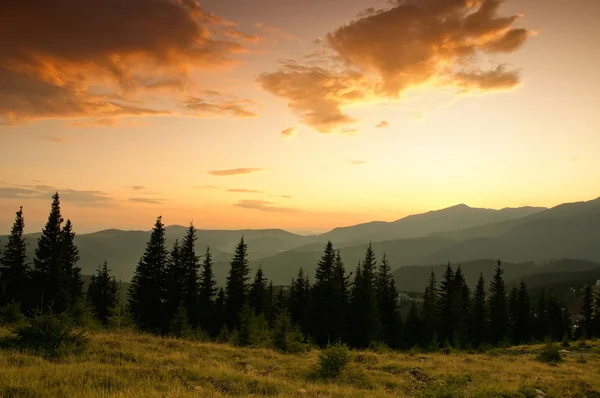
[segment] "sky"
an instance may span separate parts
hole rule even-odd
[[[22,0],[3,7],[0,17],[0,228],[8,233],[18,207],[23,205],[27,232],[39,232],[46,220],[53,191],[61,193],[63,213],[81,234],[108,228],[149,230],[159,214],[167,225],[193,223],[203,229],[281,228],[299,232],[322,232],[333,228],[376,220],[392,221],[408,215],[465,203],[473,207],[555,206],[561,203],[594,199],[600,196],[600,99],[600,80],[597,76],[600,2],[594,0],[90,0]]]

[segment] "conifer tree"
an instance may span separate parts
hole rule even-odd
[[[548,298],[547,308],[548,314],[548,319],[549,329],[547,334],[552,340],[556,341],[560,341],[564,337],[566,330],[566,326],[564,322],[563,314],[562,309],[560,305],[556,296],[551,293]]]
[[[521,344],[531,341],[531,329],[532,325],[531,312],[531,305],[529,296],[525,282],[521,280],[517,298],[517,304],[515,317],[514,334],[514,344]]]
[[[46,224],[42,231],[41,235],[38,239],[34,262],[34,269],[32,273],[33,282],[32,291],[33,302],[30,304],[35,307],[40,306],[44,309],[50,307],[55,312],[63,312],[66,308],[66,304],[62,298],[66,296],[62,267],[62,232],[61,228],[63,221],[60,206],[60,198],[57,191],[52,197],[51,210]]]
[[[329,334],[336,339],[342,341],[347,341],[348,339],[350,317],[349,314],[350,280],[349,282],[350,275],[346,275],[345,265],[342,259],[340,251],[336,250],[334,265],[332,287],[330,299],[331,299],[333,311],[332,327]]]
[[[76,265],[80,258],[78,249],[74,243],[75,233],[71,221],[67,220],[62,230],[61,237],[62,277],[65,286],[61,290],[66,293],[64,308],[70,307],[79,301],[83,295],[83,281],[81,275],[81,268]]]
[[[213,266],[212,255],[209,247],[207,247],[202,264],[202,270],[200,276],[199,295],[198,299],[199,303],[198,307],[199,322],[200,326],[214,336],[218,332],[223,325],[219,322],[215,322],[215,318],[220,315],[216,313],[215,304],[215,297],[217,292],[216,283],[213,271]],[[220,309],[222,315],[224,309],[222,306]]]
[[[496,345],[504,341],[507,336],[508,310],[507,297],[506,289],[503,278],[503,272],[501,260],[498,260],[496,270],[490,286],[490,298],[489,302],[490,308],[490,331],[491,343]]]
[[[407,348],[411,348],[422,344],[423,336],[422,338],[423,330],[423,323],[418,311],[417,305],[414,301],[409,312],[406,319],[405,324],[403,336]]]
[[[455,288],[454,273],[450,263],[448,262],[439,291],[438,305],[437,309],[438,311],[437,318],[439,323],[438,324],[437,334],[439,339],[442,344],[451,344],[455,342],[456,327],[457,327],[456,323],[458,319],[457,293]]]
[[[227,331],[226,318],[226,311],[225,307],[226,301],[226,297],[223,288],[220,288],[215,299],[214,308],[214,317],[212,320],[211,325],[210,332],[213,336],[217,336],[224,327]]]
[[[274,290],[273,282],[270,281],[267,289],[266,302],[266,315],[267,321],[270,327],[274,326],[277,316],[277,306],[276,301],[277,299]]]
[[[547,301],[544,288],[542,289],[540,295],[537,300],[535,313],[534,334],[536,340],[540,342],[544,341],[548,335],[549,329],[550,327],[548,313]]]
[[[239,313],[247,299],[248,291],[249,269],[249,265],[247,253],[247,245],[242,237],[237,246],[233,257],[230,263],[230,269],[226,284],[226,314],[227,324],[230,330],[235,329],[239,323]]]
[[[470,319],[470,330],[471,340],[474,347],[478,347],[486,342],[488,337],[489,311],[486,295],[485,282],[483,274],[480,274],[473,297],[472,309]]]
[[[435,274],[432,269],[423,297],[423,305],[421,317],[422,319],[422,345],[425,347],[429,346],[432,340],[437,328],[438,305],[437,300],[438,293],[437,284],[437,280]]]
[[[278,291],[276,299],[275,297],[273,316],[274,314],[274,320],[275,322],[279,315],[283,313],[288,311],[288,303],[287,296],[285,293],[284,287],[281,285]],[[273,325],[269,323],[269,326]]]
[[[338,336],[330,336],[331,332],[334,328],[333,322],[335,309],[330,293],[333,289],[334,281],[334,270],[336,254],[333,248],[331,241],[326,244],[324,253],[319,262],[315,274],[315,281],[312,287],[311,293],[310,327],[316,344],[323,346],[329,343],[331,337],[334,342]]]
[[[460,265],[455,273],[454,280],[456,299],[457,322],[456,323],[456,335],[455,339],[457,344],[464,348],[471,346],[471,332],[470,328],[471,302],[471,291],[464,277]]]
[[[308,333],[308,321],[310,297],[310,285],[308,277],[304,273],[302,266],[299,270],[296,278],[292,280],[289,297],[289,313],[291,320],[291,322],[299,327],[303,333]]]
[[[196,255],[195,245],[197,240],[196,229],[191,222],[186,234],[181,243],[180,251],[182,267],[185,272],[185,278],[184,287],[182,293],[182,302],[188,314],[190,323],[193,327],[198,326],[200,319],[199,296],[200,291],[199,280],[199,273],[200,267],[199,256]]]
[[[11,232],[4,250],[0,256],[0,306],[9,302],[18,303],[23,308],[26,304],[27,293],[29,274],[30,270],[27,262],[26,249],[26,243],[23,236],[24,226],[23,208],[21,206],[19,210],[16,214],[15,221],[12,227]]]
[[[253,310],[255,314],[260,314],[265,312],[267,308],[267,302],[268,288],[267,281],[264,277],[263,271],[261,266],[259,266],[256,272],[254,280],[250,288],[248,300],[250,306]]]
[[[594,304],[593,329],[594,337],[600,337],[600,292],[599,292],[595,294]]]
[[[510,292],[508,302],[508,315],[509,313],[508,322],[508,330],[507,334],[512,344],[516,344],[515,342],[517,338],[516,336],[517,332],[516,332],[518,312],[518,290],[514,284]]]
[[[157,219],[144,253],[137,266],[129,290],[129,309],[138,326],[144,331],[165,332],[168,327],[168,320],[165,315],[165,277],[168,260],[168,254],[166,246],[165,230],[161,215]]]
[[[395,282],[392,275],[390,266],[385,253],[384,253],[377,271],[375,281],[375,290],[378,303],[378,309],[380,316],[382,336],[384,341],[392,348],[400,348],[402,339],[402,319],[398,312],[398,293],[396,289]]]
[[[87,291],[87,298],[97,319],[100,321],[103,326],[107,326],[111,317],[115,316],[114,311],[118,304],[117,300],[118,290],[117,283],[114,277],[111,277],[107,262],[106,261],[98,267],[96,274],[91,277],[91,282]]]
[[[583,302],[581,311],[582,319],[581,326],[582,332],[586,338],[592,338],[594,335],[594,299],[593,290],[591,286],[587,284],[584,291],[583,298]]]
[[[186,312],[186,321],[189,321],[189,312],[184,302],[185,290],[187,283],[187,271],[183,262],[181,247],[178,239],[176,239],[168,256],[168,260],[166,264],[165,273],[165,312],[166,322],[170,324],[172,318],[177,314],[180,304]]]
[[[371,342],[380,341],[380,323],[378,311],[378,306],[374,286],[375,269],[377,261],[371,244],[369,244],[365,253],[365,258],[357,268],[356,275],[351,293],[350,311],[352,328],[351,335],[351,341],[355,347],[367,347]]]

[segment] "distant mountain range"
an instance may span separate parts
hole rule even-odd
[[[220,283],[224,282],[233,249],[243,234],[248,246],[250,261],[253,268],[262,265],[266,275],[276,284],[288,284],[301,266],[311,277],[328,239],[340,250],[348,271],[353,271],[364,254],[367,245],[370,240],[378,256],[386,252],[402,289],[422,291],[423,286],[421,272],[426,275],[432,267],[448,263],[462,263],[465,268],[473,269],[474,278],[494,264],[493,260],[480,260],[501,258],[516,269],[527,269],[523,272],[515,271],[514,275],[518,277],[546,271],[534,264],[530,267],[521,264],[525,262],[540,263],[555,259],[569,258],[600,262],[600,198],[592,201],[563,204],[550,209],[533,207],[511,208],[499,210],[472,208],[464,204],[416,215],[412,215],[393,222],[374,222],[338,228],[320,235],[304,236],[277,229],[265,230],[199,230],[197,248],[199,254],[204,253],[206,246],[210,246],[214,256],[216,276]],[[92,274],[99,264],[106,260],[118,279],[129,281],[143,252],[150,233],[149,231],[124,231],[112,229],[75,236],[81,258],[80,265],[84,274]],[[169,243],[184,236],[187,227],[170,225],[166,230]],[[39,233],[27,235],[29,254],[33,255]],[[0,237],[0,241],[5,242],[5,237]]]

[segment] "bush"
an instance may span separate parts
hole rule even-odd
[[[556,364],[554,363],[562,362],[562,357],[558,348],[556,344],[552,342],[548,342],[542,351],[538,354],[537,359],[542,362]]]
[[[46,358],[53,359],[72,353],[77,353],[81,352],[86,348],[88,341],[87,337],[81,332],[74,331],[72,325],[72,321],[64,314],[59,315],[36,313],[27,324],[18,327],[13,330],[16,335],[14,342],[16,346],[22,349],[29,350]]]
[[[285,312],[277,318],[273,335],[273,344],[275,348],[283,352],[290,353],[295,353],[305,351],[306,347],[303,343],[303,336],[300,330],[296,327],[292,325],[290,317]]]
[[[317,371],[318,376],[325,379],[332,379],[339,376],[350,361],[350,353],[348,347],[344,344],[338,342],[338,343],[329,346],[319,353],[319,365]]]
[[[228,329],[226,325],[223,325],[219,333],[216,338],[216,341],[219,343],[228,343],[230,339],[230,334]]]
[[[177,338],[190,338],[193,333],[192,329],[188,322],[187,311],[184,306],[180,304],[177,309],[170,323],[169,334]]]
[[[389,347],[386,343],[382,342],[380,342],[372,341],[369,345],[369,350],[376,353],[383,354],[388,353],[391,351]]]
[[[269,346],[271,338],[269,328],[265,316],[261,313],[260,315],[256,316],[251,308],[247,303],[242,308],[239,315],[240,322],[240,326],[237,337],[237,344],[241,346]]]
[[[25,318],[21,311],[20,304],[12,302],[0,308],[0,325],[15,325],[22,324],[25,320]]]
[[[83,300],[79,300],[73,304],[69,310],[68,313],[73,325],[79,327],[86,328],[90,329],[99,327],[98,322],[94,316],[93,312],[87,301]]]

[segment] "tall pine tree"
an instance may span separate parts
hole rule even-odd
[[[471,346],[471,339],[472,341],[469,319],[470,321],[471,309],[471,291],[463,275],[461,267],[459,266],[455,273],[454,280],[454,287],[456,298],[456,310],[457,314],[455,342],[458,345],[463,348]]]
[[[437,328],[438,304],[438,292],[436,276],[432,269],[423,297],[423,305],[421,317],[422,319],[422,346],[428,347],[433,340],[434,335],[436,335]]]
[[[250,306],[256,315],[263,313],[264,314],[267,308],[267,302],[268,288],[267,281],[264,277],[263,271],[261,266],[259,266],[256,272],[255,277],[251,286],[248,299]]]
[[[217,292],[216,283],[213,271],[213,264],[211,252],[209,247],[207,247],[202,264],[202,270],[200,275],[199,298],[198,296],[199,306],[198,311],[200,326],[212,335],[216,335],[224,324],[217,321],[219,314],[216,313],[215,304],[215,296]],[[220,308],[221,312],[223,312],[224,308]]]
[[[374,287],[375,269],[377,261],[371,244],[369,244],[365,253],[365,258],[359,265],[357,269],[351,293],[350,309],[352,329],[351,334],[351,341],[355,347],[368,347],[371,342],[380,341],[380,324],[377,300]]]
[[[591,285],[587,284],[584,290],[582,308],[581,313],[582,317],[581,324],[582,336],[585,338],[592,338],[594,335],[594,297],[593,290]]]
[[[487,342],[488,338],[489,313],[489,309],[486,295],[485,282],[483,274],[480,274],[474,293],[471,314],[469,323],[470,325],[470,333],[472,345],[478,347]]]
[[[336,250],[334,265],[332,286],[330,296],[333,310],[332,313],[330,335],[342,341],[347,341],[350,327],[349,328],[350,317],[349,313],[350,281],[350,275],[346,275],[345,265],[342,259],[340,251]]]
[[[199,297],[199,273],[200,267],[199,256],[196,255],[195,247],[197,239],[196,233],[196,229],[191,222],[186,234],[181,243],[180,251],[181,261],[181,265],[184,271],[184,283],[182,295],[182,302],[187,312],[191,326],[198,326],[200,320]]]
[[[247,253],[247,245],[244,241],[243,235],[237,246],[233,257],[230,263],[230,269],[226,284],[226,314],[227,324],[230,330],[235,329],[239,324],[239,314],[242,307],[246,302],[248,293],[249,265]]]
[[[71,221],[67,220],[62,230],[61,237],[62,279],[66,287],[61,290],[67,293],[65,309],[71,306],[82,298],[83,294],[83,281],[81,275],[81,268],[77,266],[77,262],[80,260],[78,248],[74,244],[75,235]]]
[[[521,281],[519,288],[517,299],[516,313],[514,317],[515,322],[514,327],[514,343],[517,344],[528,343],[531,339],[531,329],[532,325],[531,312],[531,305],[529,296],[525,282]]]
[[[308,333],[308,321],[310,298],[310,285],[308,276],[305,276],[302,266],[298,272],[297,276],[292,280],[289,297],[289,315],[293,324],[298,325],[303,333]]]
[[[455,341],[455,337],[458,318],[458,309],[456,301],[457,295],[454,280],[454,272],[450,263],[448,263],[439,289],[438,310],[437,319],[439,320],[437,334],[440,342],[444,344],[453,344]]]
[[[215,299],[214,308],[214,317],[211,323],[212,327],[211,334],[216,337],[223,328],[227,328],[226,321],[226,310],[225,312],[226,298],[225,293],[223,288],[220,288]]]
[[[30,270],[27,262],[26,251],[26,243],[23,236],[24,226],[23,208],[21,207],[16,214],[15,221],[12,227],[11,232],[4,250],[0,258],[0,306],[9,302],[14,302],[19,304],[24,307],[26,303],[29,274]]]
[[[166,246],[165,230],[161,215],[156,221],[144,253],[137,266],[129,290],[129,309],[138,326],[144,331],[164,332],[168,330],[169,323],[165,313],[165,277],[168,260],[168,252]]]
[[[386,254],[384,253],[377,271],[375,281],[375,289],[378,305],[378,309],[380,316],[382,336],[384,341],[392,348],[400,348],[402,344],[402,319],[398,312],[398,294]]]
[[[187,283],[187,271],[183,263],[181,247],[178,239],[176,239],[168,256],[168,260],[166,264],[165,273],[165,311],[166,323],[170,324],[174,316],[180,311],[180,306],[182,307],[181,311],[185,311],[187,322],[190,314],[184,303],[185,291]]]
[[[312,287],[311,292],[310,326],[315,342],[319,345],[325,345],[332,340],[331,342],[336,340],[341,336],[331,336],[331,332],[334,328],[333,321],[336,308],[330,293],[333,289],[333,285],[335,284],[334,273],[336,255],[331,240],[326,245],[323,255],[318,264],[315,274],[315,281]]]
[[[490,331],[491,343],[495,345],[502,343],[507,336],[508,310],[506,287],[503,278],[503,270],[501,261],[498,259],[496,270],[490,286],[490,298],[489,302],[490,308]]]
[[[117,283],[114,277],[111,277],[107,262],[105,261],[102,265],[98,267],[96,274],[91,277],[91,282],[87,291],[87,298],[97,319],[105,326],[108,325],[110,318],[115,315],[115,310],[118,304],[117,299],[117,294],[118,290]]]
[[[418,310],[417,306],[414,301],[404,324],[404,331],[403,336],[404,340],[405,348],[411,348],[417,346],[421,344],[423,339],[423,323]]]
[[[534,331],[534,335],[536,340],[541,342],[545,340],[548,335],[550,326],[549,322],[547,302],[545,291],[543,288],[537,300],[535,314]]]

